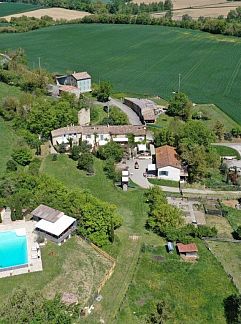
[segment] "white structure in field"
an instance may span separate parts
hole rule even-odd
[[[46,238],[56,243],[60,244],[68,238],[70,237],[72,232],[76,229],[77,223],[75,218],[70,217],[66,215],[62,212],[42,204],[32,211],[31,215],[33,220],[37,222],[35,225],[35,232],[42,234]]]
[[[115,142],[122,144],[128,143],[129,139],[128,135],[133,135],[136,143],[145,141],[146,137],[146,127],[143,125],[116,125],[110,126],[98,125],[93,126],[74,126],[66,127],[54,130],[51,132],[52,140],[53,145],[59,145],[63,143],[68,145],[70,137],[73,141],[73,144],[78,144],[80,140],[85,141],[93,147],[98,146],[102,146],[106,144],[112,140]]]
[[[163,179],[176,181],[180,181],[181,172],[182,168],[175,149],[172,147],[168,145],[164,145],[164,146],[156,148],[155,153],[156,151],[156,162],[157,176],[159,179]]]

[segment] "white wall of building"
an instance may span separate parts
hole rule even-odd
[[[81,139],[81,134],[75,133],[77,134],[67,134],[55,137],[52,138],[52,142],[54,146],[59,144],[66,143],[67,143],[68,139],[71,138],[73,139],[73,144],[78,144],[79,142],[80,137]]]
[[[111,139],[111,138],[110,134],[106,133],[108,134],[97,134],[96,139],[96,143],[101,146],[102,146],[108,143]]]
[[[79,80],[77,83],[77,87],[80,89],[81,93],[90,92],[91,90],[91,79],[85,79],[83,80]]]
[[[167,167],[159,168],[158,169],[158,173],[157,175],[159,179],[171,180],[176,181],[180,181],[180,169],[172,167],[173,166],[165,166]]]
[[[145,140],[145,136],[135,136],[134,139],[135,143],[139,142],[143,142]]]

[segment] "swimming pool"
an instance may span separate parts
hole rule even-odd
[[[0,270],[3,269],[11,267],[17,267],[22,265],[26,265],[28,263],[27,242],[25,230],[21,229],[20,230],[16,230],[3,232],[0,232]]]

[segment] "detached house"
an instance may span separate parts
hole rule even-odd
[[[81,93],[90,92],[91,90],[91,76],[86,72],[77,72],[79,73],[74,73],[70,75],[67,76],[65,83],[66,84],[73,86],[79,89]]]
[[[45,238],[54,242],[60,244],[72,235],[73,231],[75,231],[77,226],[77,222],[75,218],[66,215],[62,212],[45,205],[40,204],[36,209],[32,211],[31,215],[33,220],[36,221],[35,228],[35,232],[40,234],[44,236]]]
[[[172,147],[168,145],[164,145],[155,149],[156,163],[157,176],[159,179],[163,179],[176,181],[180,181],[182,168],[175,149]]]

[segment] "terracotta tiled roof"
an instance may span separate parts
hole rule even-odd
[[[60,85],[59,88],[60,91],[68,91],[66,92],[73,91],[78,91],[80,90],[76,87],[69,85]]]
[[[77,80],[88,79],[92,77],[86,72],[79,72],[77,73],[73,73],[72,76]]]
[[[52,131],[51,133],[52,137],[56,137],[69,134],[96,134],[94,133],[101,134],[108,134],[106,133],[113,135],[123,135],[132,134],[136,136],[141,136],[146,135],[146,127],[143,125],[120,125],[122,126],[117,125],[113,126],[101,125],[96,125],[92,126],[71,126],[57,129]]]
[[[186,244],[178,243],[177,244],[177,248],[180,254],[181,253],[196,252],[198,252],[198,249],[195,243]]]
[[[163,168],[161,167],[171,166],[176,168],[181,169],[181,164],[179,160],[178,159],[176,151],[174,148],[168,145],[166,145],[156,148],[156,162],[157,168]]]

